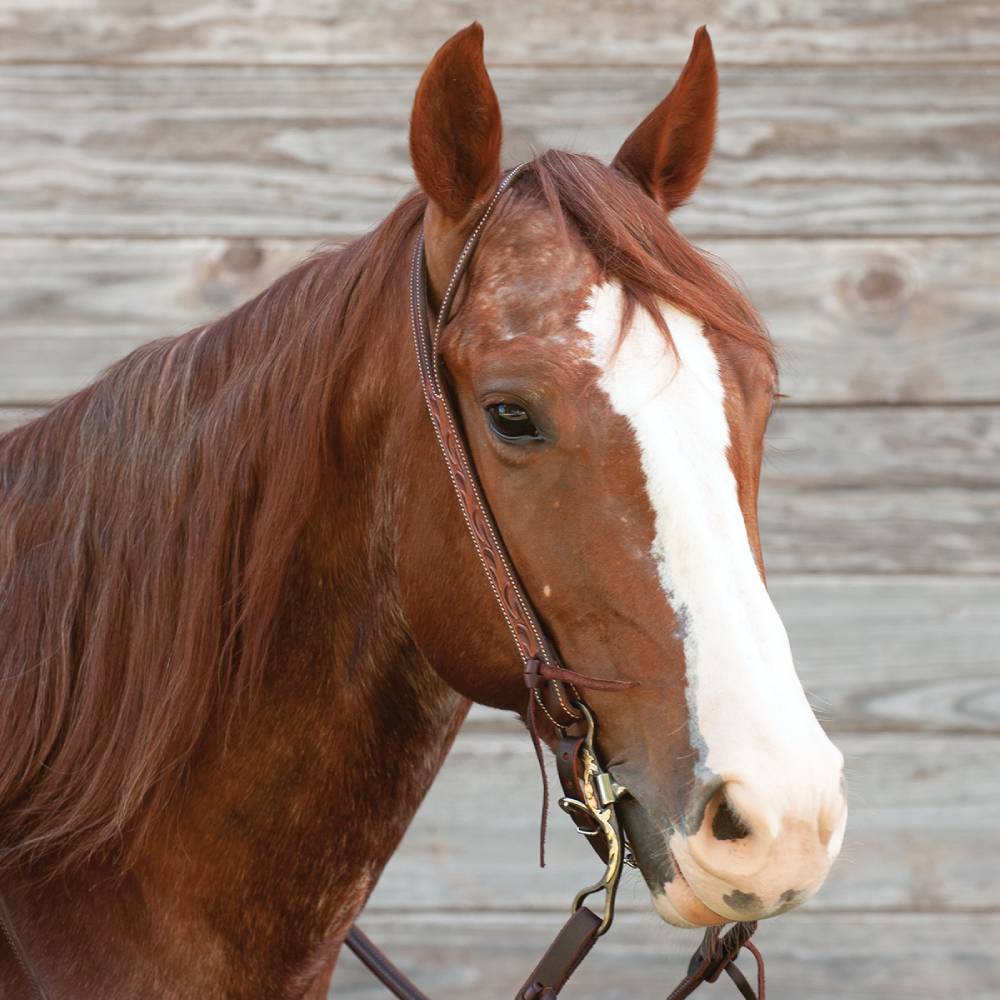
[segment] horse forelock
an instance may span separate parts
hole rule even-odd
[[[663,300],[702,321],[707,328],[735,340],[760,353],[776,372],[775,348],[761,318],[726,267],[689,243],[671,223],[666,212],[629,178],[592,157],[552,149],[536,157],[514,183],[510,200],[496,216],[532,200],[556,221],[557,232],[573,229],[597,262],[603,279],[619,282],[626,296],[620,335],[626,334],[636,307],[646,310],[669,342],[670,336],[659,305]]]

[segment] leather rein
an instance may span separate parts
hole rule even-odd
[[[430,320],[425,248],[422,234],[417,237],[410,274],[411,328],[421,385],[431,421],[458,503],[485,575],[522,662],[527,698],[526,721],[542,774],[541,864],[544,860],[548,786],[536,713],[541,712],[558,734],[556,749],[557,771],[563,793],[558,805],[569,815],[605,864],[603,877],[576,893],[569,917],[515,996],[515,1000],[554,1000],[577,967],[612,924],[616,894],[624,865],[633,863],[618,814],[618,801],[629,792],[603,767],[595,743],[596,721],[580,690],[618,691],[637,686],[634,682],[591,677],[566,668],[542,626],[507,553],[478,479],[444,375],[439,345],[459,285],[486,224],[505,191],[527,164],[522,164],[507,172],[462,248],[434,322]],[[764,960],[750,940],[757,923],[742,921],[723,934],[718,926],[708,928],[685,976],[665,1000],[684,1000],[703,982],[714,982],[726,971],[746,1000],[765,1000]],[[429,1000],[355,924],[346,937],[347,945],[392,994],[401,1000]],[[17,933],[8,906],[0,894],[0,947],[7,946],[35,1000],[53,1000]],[[757,961],[756,992],[734,961],[745,946]],[[599,914],[585,904],[586,898],[603,892],[603,911]]]

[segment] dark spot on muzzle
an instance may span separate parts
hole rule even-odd
[[[750,893],[745,893],[735,888],[731,893],[723,896],[723,901],[734,910],[740,912],[748,910],[759,910],[761,907],[761,900],[756,894]]]
[[[774,915],[779,915],[795,907],[798,901],[803,895],[806,890],[796,890],[790,889],[782,893],[779,900],[780,904]]]

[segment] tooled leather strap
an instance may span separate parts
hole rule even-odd
[[[540,828],[540,860],[543,867],[548,805],[548,785],[538,729],[537,712],[541,712],[557,731],[569,726],[583,718],[573,704],[580,700],[578,686],[614,690],[635,686],[629,682],[596,680],[566,669],[561,663],[552,642],[548,639],[509,557],[481,487],[459,423],[442,368],[440,349],[440,333],[448,322],[454,298],[486,224],[504,193],[527,164],[521,164],[506,173],[462,248],[441,301],[436,319],[432,324],[428,299],[426,261],[423,233],[419,234],[415,243],[410,276],[411,327],[424,401],[462,514],[484,573],[521,659],[528,696],[526,720],[538,761],[544,787]]]
[[[523,162],[506,173],[462,248],[450,278],[434,322],[430,322],[424,238],[422,232],[417,236],[412,257],[410,280],[411,328],[424,398],[452,485],[475,550],[523,664],[525,681],[534,702],[556,728],[563,728],[583,718],[572,703],[580,698],[577,686],[612,691],[636,686],[634,682],[592,678],[564,668],[551,641],[547,637],[509,557],[488,504],[483,493],[443,375],[440,350],[440,334],[449,319],[454,298],[486,224],[504,193],[527,164]]]
[[[554,666],[559,666],[558,657],[543,630],[509,558],[481,488],[443,378],[440,354],[440,333],[448,321],[456,292],[485,226],[501,197],[526,164],[520,164],[505,175],[459,254],[434,322],[430,323],[427,289],[426,260],[423,233],[418,235],[413,254],[410,281],[411,325],[422,390],[435,434],[464,519],[486,577],[525,668],[531,661]],[[563,698],[543,701],[542,685],[533,689],[543,709],[568,722],[580,717],[571,707],[571,698],[560,681],[554,681],[554,688]]]
[[[584,740],[584,736],[567,733],[563,733],[558,740],[555,749],[556,768],[563,794],[567,798],[580,800],[583,796],[582,790],[583,780],[580,772],[581,758],[580,753]],[[585,835],[588,842],[603,862],[608,862],[608,845],[601,833],[600,826],[593,817],[581,812],[574,812],[573,819],[579,831]]]

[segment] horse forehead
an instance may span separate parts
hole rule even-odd
[[[519,213],[477,248],[470,299],[466,311],[475,321],[467,324],[467,336],[474,340],[509,341],[525,338],[544,342],[567,344],[581,338],[576,320],[597,277],[597,263],[577,239],[559,233],[552,222],[539,213]]]

